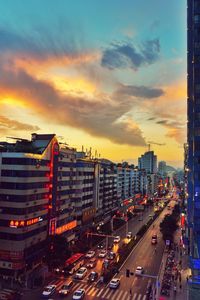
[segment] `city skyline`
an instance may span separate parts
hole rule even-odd
[[[43,133],[55,133],[71,146],[80,149],[83,144],[86,149],[91,147],[104,157],[114,161],[134,161],[147,150],[148,141],[154,142],[152,149],[158,156],[158,160],[163,160],[174,166],[182,167],[183,149],[182,145],[186,140],[186,1],[176,1],[176,3],[161,3],[157,0],[147,3],[143,1],[91,1],[78,1],[74,3],[47,1],[17,1],[0,1],[0,8],[2,12],[0,27],[0,98],[1,112],[0,116],[1,132],[0,139],[2,140],[9,136],[28,138],[32,132]],[[165,145],[159,147],[156,143]]]

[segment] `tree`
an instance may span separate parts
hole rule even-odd
[[[56,236],[49,236],[49,238],[47,240],[47,245],[46,250],[45,261],[50,268],[54,268],[59,266],[63,264],[66,259],[70,257],[71,253],[71,251],[69,250],[67,242],[65,237],[58,235],[54,235]]]
[[[166,215],[162,222],[160,224],[160,230],[163,236],[163,238],[165,241],[168,240],[173,241],[173,237],[174,233],[177,229],[178,227],[177,223],[177,219],[175,215],[171,214],[173,215]]]

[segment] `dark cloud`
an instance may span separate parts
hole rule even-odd
[[[29,55],[41,59],[48,58],[48,56],[56,56],[73,55],[78,52],[78,49],[80,49],[80,45],[74,38],[70,30],[63,28],[63,35],[59,29],[55,27],[55,32],[47,30],[46,28],[39,26],[37,28],[33,28],[31,32],[18,32],[12,29],[0,27],[0,52],[3,52],[11,54]],[[57,31],[56,36],[54,35]]]
[[[185,125],[186,125],[184,121],[175,121],[171,119],[163,119],[165,120],[160,120],[156,121],[156,123],[161,125],[165,127],[168,130],[166,134],[166,137],[172,138],[176,140],[179,144],[183,144],[186,138],[186,130]]]
[[[171,128],[176,127],[181,127],[185,126],[185,123],[183,122],[175,121],[168,119],[170,120],[164,119],[166,120],[159,120],[155,122],[158,124],[159,124],[163,125],[167,127],[173,127]]]
[[[117,44],[112,44],[110,48],[109,49],[105,49],[103,52],[101,63],[102,66],[112,70],[115,69],[119,69],[130,68],[136,70],[141,66],[154,63],[159,57],[160,49],[160,44],[159,39],[152,39],[154,40],[149,40],[144,42],[141,46],[137,48],[133,45],[129,43]]]
[[[155,123],[159,124],[166,125],[168,124],[168,120],[160,120]]]
[[[15,130],[21,130],[38,131],[40,128],[38,126],[34,126],[26,123],[24,123],[14,120],[8,118],[0,115],[0,128],[1,132],[3,132]]]
[[[16,94],[17,98],[27,99],[27,104],[29,101],[31,105],[37,113],[48,121],[77,128],[83,130],[92,135],[106,138],[118,144],[126,144],[138,146],[145,146],[145,140],[140,129],[133,121],[127,120],[119,122],[119,119],[128,112],[129,112],[132,106],[131,101],[118,100],[116,103],[113,99],[108,99],[108,95],[104,96],[100,94],[98,98],[90,99],[84,98],[80,96],[74,96],[70,94],[62,94],[53,87],[50,83],[39,80],[33,77],[22,70],[19,70],[14,72],[3,69],[0,70],[0,89],[10,91],[15,94]]]
[[[151,117],[146,120],[148,121],[152,121],[156,119],[155,117]]]
[[[132,96],[142,98],[157,98],[163,95],[164,93],[164,91],[162,89],[146,87],[144,86],[123,85],[122,85],[120,85],[120,86],[116,91],[117,94],[120,94]]]

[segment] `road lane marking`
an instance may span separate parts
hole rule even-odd
[[[64,281],[61,281],[56,287],[56,289],[59,289],[62,285],[63,287]]]
[[[86,287],[85,290],[86,293],[89,292],[90,289],[94,287],[90,285]]]
[[[95,295],[98,290],[99,289],[95,289],[93,293],[92,292],[91,296],[95,296]]]
[[[135,298],[136,298],[138,294],[136,293],[134,293],[133,298],[133,300],[135,300]]]
[[[87,295],[93,294],[92,293],[95,289],[93,286],[90,291],[89,291]]]
[[[74,290],[78,287],[80,283],[77,283],[73,286],[72,290]]]
[[[142,299],[142,300],[146,300],[146,295],[144,295]]]
[[[111,300],[116,300],[116,298],[118,295],[118,291],[117,291],[112,295],[110,295],[110,298],[108,294],[107,299],[111,299],[109,300],[113,299]]]
[[[108,288],[102,296],[103,297],[107,296],[106,295],[110,290]]]
[[[142,296],[141,294],[138,294],[138,296],[137,300],[140,300]]]
[[[99,297],[104,290],[105,289],[101,289],[96,296]]]
[[[121,290],[118,295],[116,299],[117,300],[119,300],[121,296],[121,295],[123,292],[123,290]],[[114,298],[113,297],[113,299],[114,299]]]
[[[126,297],[128,293],[127,291],[123,291],[124,293],[123,298],[122,296],[121,300],[126,300],[128,298]]]
[[[73,290],[82,288],[84,285],[85,284],[81,284],[79,283],[76,287],[76,289],[74,286]]]
[[[109,292],[108,295],[107,294],[106,299],[111,299],[116,295],[115,294],[116,290],[110,290],[110,294]],[[112,297],[112,298],[111,298],[111,297]]]

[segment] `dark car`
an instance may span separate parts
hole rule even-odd
[[[92,282],[96,281],[98,277],[98,273],[93,271],[92,271],[88,277],[88,281],[91,282]]]
[[[102,242],[98,244],[98,249],[104,249],[105,248],[105,244],[106,243]]]
[[[97,263],[97,259],[95,258],[94,258],[90,259],[91,260],[87,263],[86,267],[90,269],[95,267]]]

